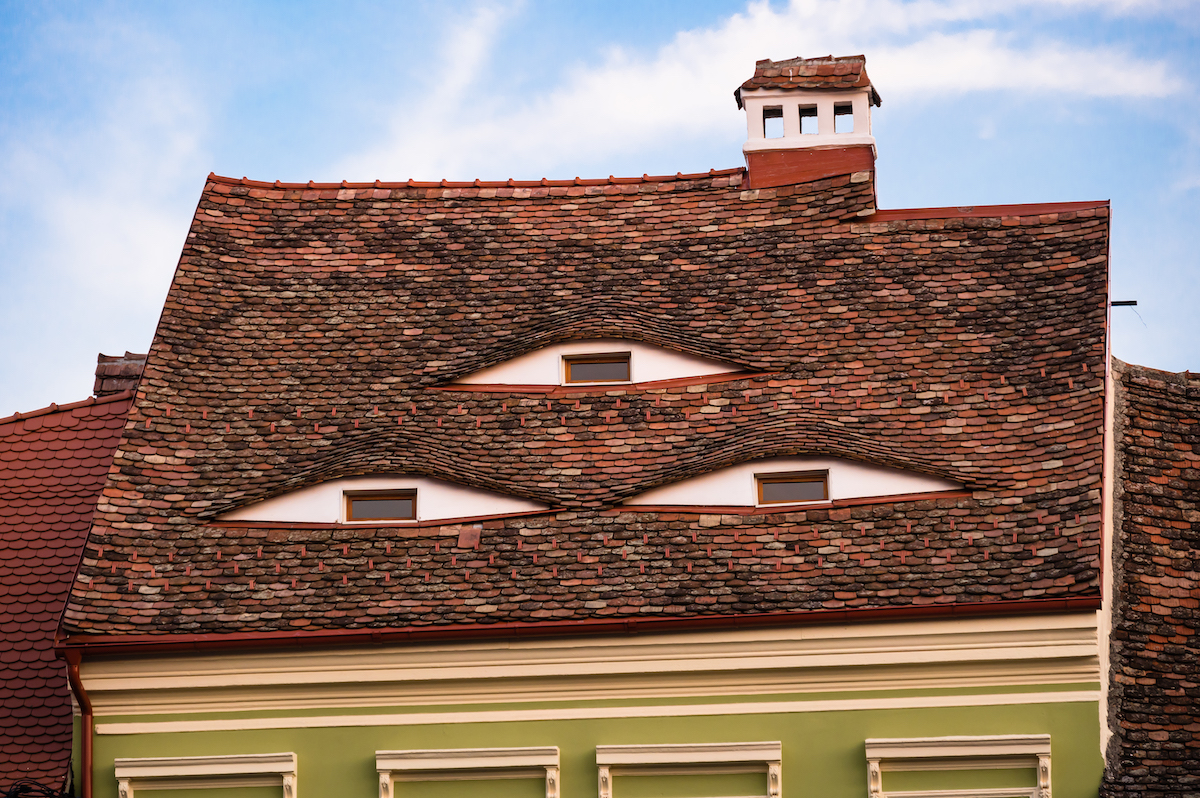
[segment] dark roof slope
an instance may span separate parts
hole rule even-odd
[[[122,431],[132,395],[119,395],[0,418],[0,788],[22,777],[57,784],[64,776],[72,749],[72,704],[64,666],[53,653],[55,631],[97,500]]]
[[[865,55],[837,57],[829,56],[807,59],[799,57],[778,61],[764,59],[756,62],[754,75],[740,86],[735,92],[738,108],[742,108],[742,91],[765,89],[845,90],[857,88],[870,87],[871,102],[877,106],[881,105],[881,98],[872,85],[865,69]]]
[[[848,175],[778,189],[742,190],[742,171],[671,178],[520,185],[287,186],[212,178],[204,190],[148,361],[133,421],[103,498],[66,621],[71,634],[195,633],[714,615],[1097,596],[1107,225],[1106,204],[935,219],[871,221],[872,182]],[[772,514],[619,509],[617,503],[644,490],[749,459],[796,453],[831,454],[946,476],[970,485],[969,495]],[[213,523],[219,512],[333,477],[384,472],[424,474],[545,502],[557,509],[541,516],[487,520],[479,546],[458,550],[459,525],[375,529]],[[566,394],[455,389],[460,376],[554,342],[591,337],[622,337],[743,365],[745,376],[702,384],[574,390]]]
[[[1117,476],[1113,628],[1111,646],[1110,727],[1113,731],[1102,794],[1109,796],[1200,795],[1200,591],[1200,375],[1167,373],[1117,362]]]

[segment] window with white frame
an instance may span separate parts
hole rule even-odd
[[[914,738],[868,739],[865,744],[869,798],[1051,798],[1051,751],[1050,734],[1038,735],[964,736]],[[983,774],[990,776],[986,781],[977,777]]]
[[[708,775],[747,773],[763,773],[763,798],[780,798],[782,791],[782,746],[779,741],[689,744],[605,745],[596,747],[599,798],[614,798],[614,778],[620,776],[653,775]]]
[[[521,747],[514,748],[436,749],[416,749],[375,752],[379,781],[379,798],[396,798],[396,782],[429,781],[512,779],[544,778],[546,798],[559,798],[559,749],[555,747]]]
[[[119,798],[133,798],[137,792],[158,790],[269,787],[278,786],[281,790],[282,798],[297,798],[297,758],[295,752],[280,753],[179,757],[117,758],[114,762]]]

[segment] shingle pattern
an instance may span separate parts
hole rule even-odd
[[[871,87],[871,103],[881,105],[881,98],[872,85],[865,68],[865,55],[854,56],[807,58],[798,57],[780,61],[766,59],[756,62],[754,75],[743,83],[735,93],[739,108],[742,107],[741,91],[767,89],[844,90],[867,87]]]
[[[0,789],[22,777],[57,785],[64,776],[71,752],[72,706],[64,665],[53,652],[55,631],[94,508],[118,442],[132,398],[127,394],[0,418]]]
[[[1110,726],[1113,732],[1102,794],[1112,796],[1200,796],[1200,576],[1200,374],[1173,374],[1117,362],[1118,508],[1114,579],[1115,600],[1111,649]]]
[[[524,184],[284,185],[212,177],[206,186],[151,350],[132,420],[100,505],[65,624],[73,635],[208,633],[714,615],[1097,596],[1107,223],[1105,203],[1060,212],[995,215],[873,222],[871,183],[848,175],[777,189],[743,190],[741,170],[671,178]],[[620,501],[653,487],[761,456],[834,454],[946,476],[970,485],[969,495],[787,512],[619,508]],[[378,528],[218,523],[220,512],[329,478],[368,473],[417,473],[540,501],[554,508],[544,515],[485,520],[478,545],[458,547],[462,524]],[[746,377],[653,387],[627,386],[559,392],[455,389],[454,379],[550,343],[588,337],[628,338],[744,365]]]

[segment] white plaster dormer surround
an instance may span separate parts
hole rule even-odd
[[[249,521],[283,523],[315,523],[369,525],[411,524],[432,521],[506,515],[547,510],[547,505],[529,500],[422,476],[382,475],[378,476],[341,478],[307,487],[231,511],[220,516],[219,521]],[[369,493],[377,492],[416,491],[416,518],[411,520],[368,521],[347,521],[346,493]]]
[[[780,798],[782,794],[782,744],[778,741],[764,742],[622,745],[601,745],[596,747],[598,798],[614,798],[613,777],[624,774],[649,774],[688,775],[708,773],[750,773],[761,772],[766,774],[766,798]]]
[[[625,505],[772,507],[827,505],[837,501],[929,493],[963,489],[961,484],[930,475],[841,458],[804,456],[772,458],[746,462],[648,491],[626,501]],[[758,477],[782,474],[804,474],[826,472],[828,495],[826,500],[791,505],[775,503],[765,504],[758,502]]]
[[[405,798],[401,788],[397,797],[396,782],[412,781],[487,780],[495,779],[540,778],[545,780],[545,798],[559,798],[559,748],[552,746],[540,747],[453,749],[419,749],[375,752],[379,781],[379,798]]]
[[[564,359],[572,356],[629,353],[630,381],[621,383],[570,383],[571,388],[596,385],[628,384],[721,375],[744,371],[740,366],[679,352],[637,341],[618,339],[592,339],[553,344],[470,374],[455,381],[460,384],[549,386],[567,386]]]
[[[743,147],[744,152],[859,145],[876,145],[871,129],[871,87],[841,90],[766,89],[742,90],[741,98],[746,112],[748,137]],[[853,132],[836,133],[835,113],[838,106],[849,105],[852,110]],[[765,121],[768,109],[775,109],[774,114],[782,113],[783,137],[767,138]],[[817,133],[803,133],[801,127],[801,110],[816,108]]]
[[[118,758],[114,760],[119,798],[134,798],[136,792],[144,791],[279,786],[282,798],[297,798],[297,757],[294,752],[260,754],[132,758]]]

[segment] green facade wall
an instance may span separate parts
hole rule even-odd
[[[1076,702],[940,708],[894,709],[655,718],[633,718],[317,728],[96,735],[95,798],[118,798],[112,762],[115,757],[184,756],[295,751],[298,757],[298,798],[376,798],[378,791],[374,757],[375,750],[558,745],[561,753],[561,796],[569,798],[597,795],[595,753],[596,745],[780,740],[783,745],[783,790],[785,798],[862,798],[867,793],[864,739],[873,738],[1050,733],[1052,740],[1054,798],[1095,798],[1102,770],[1096,702]],[[699,796],[765,794],[765,778],[750,774],[724,776],[616,776],[613,798],[695,798]],[[537,778],[496,781],[397,783],[396,795],[423,798],[486,796],[490,798],[533,798],[544,794],[544,786]],[[1019,786],[1030,783],[1032,771],[910,773],[885,774],[884,789],[947,788],[957,775],[955,786]],[[265,798],[262,788],[232,789],[216,791],[185,790],[149,793],[156,798]],[[196,715],[121,717],[121,721],[152,722],[195,719]]]

